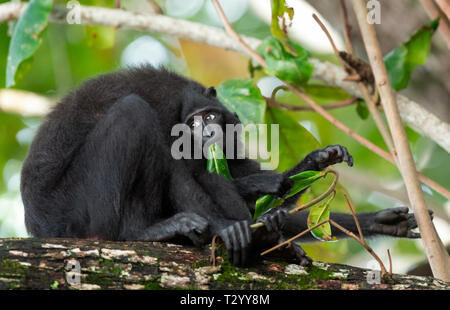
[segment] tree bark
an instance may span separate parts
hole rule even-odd
[[[304,268],[294,263],[275,259],[264,258],[256,261],[248,268],[237,268],[218,256],[216,268],[209,264],[209,247],[200,248],[155,242],[114,242],[91,240],[67,239],[0,239],[0,289],[158,289],[173,289],[177,288],[192,289],[357,289],[400,289],[404,290],[423,289],[450,289],[450,284],[433,278],[393,274],[390,279],[381,279],[380,285],[368,280],[368,274],[377,274],[373,271],[344,265],[315,262],[312,266]]]

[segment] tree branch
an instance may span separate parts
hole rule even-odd
[[[439,30],[441,35],[446,42],[449,50],[450,50],[450,23],[444,14],[436,4],[433,0],[420,0],[423,7],[431,19],[435,19],[441,17],[440,21]],[[438,1],[439,5],[443,8],[448,10],[449,7],[448,2],[444,6],[444,1]]]
[[[392,135],[397,152],[399,161],[399,167],[406,186],[410,202],[425,246],[425,250],[433,272],[436,277],[446,281],[450,281],[450,258],[431,221],[423,195],[412,154],[409,147],[409,143],[401,121],[400,115],[397,107],[395,94],[390,83],[387,71],[373,25],[369,24],[366,18],[368,13],[364,0],[352,0],[353,6],[358,22],[366,49],[372,68],[381,99]]]
[[[52,99],[31,92],[13,89],[0,89],[0,110],[8,113],[12,113],[19,114],[25,116],[42,116],[47,114],[50,110],[51,106],[55,105]]]
[[[306,268],[296,264],[288,264],[282,259],[265,258],[255,262],[246,269],[223,264],[223,257],[217,257],[217,266],[209,266],[209,249],[156,242],[114,242],[80,239],[39,239],[35,238],[15,239],[0,239],[0,289],[20,289],[63,290],[128,289],[132,290],[157,289],[185,289],[208,290],[252,289],[263,290],[286,289],[292,290],[309,289],[398,289],[402,290],[429,289],[450,289],[450,284],[433,278],[394,274],[390,282],[380,284],[368,283],[367,277],[368,270],[351,266],[318,262]],[[175,306],[180,304],[179,298],[167,301]],[[70,260],[73,265],[73,270],[67,267]]]
[[[149,15],[130,12],[117,9],[111,9],[96,7],[80,6],[81,24],[86,25],[101,25],[152,32],[164,33],[229,50],[241,53],[245,53],[241,45],[221,29],[193,22],[160,15]],[[421,134],[430,138],[450,153],[450,125],[444,122],[418,104],[403,96],[397,94],[400,112],[403,120],[412,128]],[[332,86],[339,87],[360,98],[363,97],[354,83],[343,81],[347,75],[343,69],[330,63],[311,58],[310,61],[315,67],[313,78],[319,79]],[[23,2],[9,2],[0,5],[0,22],[17,19],[28,4]],[[60,6],[55,6],[50,17],[50,22],[61,23],[66,23],[67,10]],[[253,50],[262,42],[258,39],[245,36],[240,36],[245,43]]]

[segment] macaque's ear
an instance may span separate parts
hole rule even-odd
[[[206,95],[204,96],[211,97],[216,97],[216,89],[212,86],[206,89],[204,94]]]

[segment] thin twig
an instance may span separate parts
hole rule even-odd
[[[279,248],[285,245],[287,245],[291,243],[291,242],[307,233],[316,228],[330,221],[327,219],[307,229],[291,238],[281,243],[280,243],[273,247],[265,251],[260,254],[262,256]]]
[[[352,28],[349,22],[348,16],[345,3],[345,0],[340,0],[340,7],[341,17],[344,22],[343,21],[344,26],[344,30],[346,45],[346,49],[349,54],[353,54],[353,47],[351,41],[351,30]]]
[[[346,200],[348,206],[354,219],[355,224],[356,224],[359,235],[360,238],[362,242],[365,242],[364,238],[360,225],[358,218],[357,220],[356,212],[355,208],[352,202],[344,191],[342,191],[343,194]]]
[[[149,3],[152,8],[154,14],[163,14],[163,12],[162,8],[158,5],[159,4],[155,2],[157,1],[151,0],[147,0],[148,4]]]
[[[368,13],[364,0],[352,0],[353,6],[373,72],[375,77],[380,97],[392,134],[393,139],[398,155],[399,166],[408,194],[409,199],[425,246],[425,250],[434,276],[445,281],[450,281],[450,258],[431,221],[417,174],[416,168],[409,144],[409,141],[404,129],[397,106],[395,93],[391,85],[378,40],[377,39],[374,26],[368,23],[366,18]]]
[[[449,4],[448,0],[435,0],[435,1],[447,18],[447,20],[449,20],[450,22],[450,2]]]
[[[356,239],[360,244],[364,246],[369,253],[378,261],[380,265],[380,269],[382,270],[382,276],[384,276],[386,270],[381,260],[369,246],[366,242],[363,235],[360,225],[358,218],[357,220],[356,211],[352,201],[348,197],[344,190],[342,192],[346,200],[348,206],[354,219],[355,224],[356,224],[359,235],[359,239]],[[345,233],[353,237],[353,233],[349,231],[342,227],[338,227],[340,225],[334,222],[330,221],[331,224],[340,229]],[[391,267],[390,271],[391,269],[392,271],[392,265]]]
[[[439,17],[441,17],[440,24],[438,29],[441,35],[446,42],[447,44],[448,49],[450,50],[450,23],[443,13],[433,0],[421,0],[420,2],[429,16],[430,18],[435,19]]]
[[[308,106],[296,106],[284,104],[274,99],[266,97],[264,97],[264,98],[269,105],[278,107],[291,111],[315,111],[314,109]],[[322,105],[324,109],[328,110],[346,107],[349,106],[356,104],[358,100],[356,97],[354,97],[338,102],[326,105]]]
[[[270,98],[274,100],[275,100],[276,96],[276,93],[277,95],[278,91],[283,90],[287,90],[287,89],[284,85],[280,85],[276,87],[272,90],[271,96]]]
[[[339,56],[339,51],[336,46],[330,34],[324,24],[323,24],[315,13],[312,14],[313,17],[322,29],[327,36],[330,43],[336,55],[338,55],[338,57],[342,63],[342,64],[345,68],[346,65]]]
[[[216,262],[215,251],[216,240],[218,236],[216,235],[214,235],[211,242],[211,247],[210,258],[210,262],[214,268],[216,266]]]
[[[392,275],[392,269],[393,271],[392,264],[392,260],[391,256],[390,251],[388,248],[387,251],[389,262],[389,273],[387,274]]]
[[[334,226],[349,236],[353,238],[359,242],[375,259],[379,263],[382,275],[382,278],[386,273],[386,269],[383,263],[370,246],[364,241],[359,238],[353,233],[340,225],[331,219],[329,219],[330,224]]]
[[[244,50],[254,59],[260,64],[265,67],[267,66],[266,61],[257,53],[251,48],[242,40],[241,36],[234,31],[224,12],[222,8],[218,2],[218,0],[212,0],[223,22],[225,28],[228,34],[229,34],[236,40],[237,40]]]

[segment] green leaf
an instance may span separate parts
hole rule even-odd
[[[288,194],[282,198],[271,195],[265,195],[261,197],[256,201],[255,208],[254,220],[271,209],[275,208],[283,204],[286,199],[295,195],[310,186],[316,181],[324,176],[325,172],[315,171],[305,171],[298,174],[289,177],[294,181],[293,186]]]
[[[294,175],[290,177],[294,182],[294,184],[291,189],[289,193],[284,197],[285,199],[293,196],[297,194],[301,191],[312,185],[317,180],[322,178],[325,174],[324,172],[318,171],[305,171],[298,174]]]
[[[271,25],[270,29],[273,36],[277,38],[283,45],[287,52],[288,52],[294,56],[297,56],[297,50],[290,45],[289,42],[286,29],[287,25],[286,24],[286,14],[292,21],[294,14],[294,9],[286,6],[285,0],[272,0],[271,2],[272,12],[272,16]]]
[[[59,282],[55,280],[50,286],[50,288],[56,290],[57,288],[58,290]]]
[[[274,37],[268,37],[259,45],[256,51],[266,60],[267,66],[265,69],[269,75],[273,75],[284,81],[297,85],[303,85],[309,80],[314,70],[314,66],[308,62],[309,52],[301,46],[292,42],[291,44],[297,52],[297,56],[294,56],[286,50],[278,39]]]
[[[255,220],[260,216],[267,212],[268,211],[281,205],[284,201],[284,199],[270,195],[265,195],[259,198],[258,198],[255,204],[255,212],[253,218]]]
[[[311,207],[307,222],[308,227],[312,227],[325,220],[328,220],[330,216],[329,203],[333,200],[334,196],[333,196],[324,203],[320,205],[316,205]],[[316,238],[321,241],[334,241],[338,238],[331,236],[331,225],[327,222],[312,230],[311,231],[312,235]]]
[[[266,103],[258,87],[254,85],[251,80],[241,79],[235,79],[233,80],[229,80],[222,83],[217,87],[217,98],[224,104],[226,108],[233,112],[236,112],[243,125],[254,124],[263,124],[266,107]]]
[[[113,47],[115,42],[116,33],[116,29],[114,27],[96,26],[86,26],[86,30],[87,44],[91,47],[101,49],[108,49]]]
[[[396,90],[400,90],[406,88],[410,80],[412,72],[417,66],[425,64],[430,53],[431,39],[439,24],[439,20],[436,19],[421,28],[415,33],[410,38],[407,42],[391,51],[384,59],[392,86]]]
[[[271,152],[274,158],[277,154],[279,159],[278,170],[280,171],[284,171],[294,166],[304,158],[310,152],[320,148],[320,144],[315,137],[298,122],[291,117],[290,112],[285,111],[277,107],[269,106],[266,111],[266,118],[265,122],[267,125],[267,137],[271,137],[271,124],[278,124],[279,132],[278,147],[274,147],[272,151],[271,139],[267,139],[268,147],[268,152]]]
[[[358,99],[357,103],[356,110],[358,114],[361,118],[361,119],[365,120],[369,117],[370,113],[367,107],[367,106],[366,102],[362,99]]]
[[[211,173],[216,173],[228,179],[232,178],[231,174],[229,170],[226,158],[221,148],[216,144],[211,144],[208,149],[207,166],[207,170]]]
[[[28,6],[24,12],[19,18],[14,30],[9,47],[6,72],[6,86],[9,87],[14,86],[16,73],[21,63],[32,56],[38,48],[40,46],[41,40],[40,36],[47,26],[48,21],[48,17],[51,11],[53,2],[52,0],[31,0]]]

